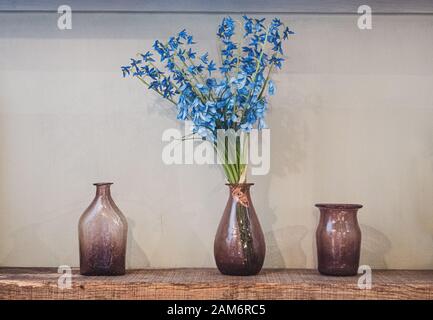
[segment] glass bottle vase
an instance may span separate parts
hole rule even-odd
[[[92,202],[82,215],[79,221],[79,240],[80,262],[80,273],[83,275],[108,276],[121,275],[125,274],[125,263],[127,236],[127,220],[120,210],[114,202],[111,196],[110,189],[111,183],[95,183],[96,189],[96,195]]]
[[[264,236],[257,216],[250,197],[250,188],[253,183],[245,183],[241,184],[227,184],[229,187],[229,198],[217,231],[214,243],[214,254],[217,267],[222,274],[231,275],[240,275],[245,276],[259,273],[263,265],[266,250]]]

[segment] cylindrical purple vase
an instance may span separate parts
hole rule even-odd
[[[358,204],[316,204],[320,211],[320,220],[316,232],[316,238],[318,261],[318,270],[321,274],[339,276],[349,276],[356,275],[358,270],[359,264],[361,240],[361,231],[358,224],[357,217],[357,211],[363,206]]]

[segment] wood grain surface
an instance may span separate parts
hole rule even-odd
[[[358,289],[358,277],[334,277],[322,276],[314,270],[270,269],[262,271],[259,275],[250,277],[241,277],[223,276],[215,269],[165,269],[129,270],[125,276],[111,277],[87,277],[79,275],[78,270],[74,269],[72,277],[72,287],[68,289],[62,289],[58,287],[58,276],[57,269],[49,268],[0,268],[0,299],[433,299],[433,270],[420,271],[390,270],[385,271],[373,270],[372,289]]]

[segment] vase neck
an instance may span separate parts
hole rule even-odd
[[[323,207],[320,211],[320,220],[322,223],[326,223],[326,224],[330,222],[331,224],[344,222],[345,223],[353,224],[357,224],[357,210],[359,209],[323,209]]]
[[[234,184],[229,183],[225,184],[229,187],[231,193],[234,190],[238,190],[242,192],[247,193],[249,194],[251,186],[255,184],[251,183],[242,183]]]
[[[96,187],[96,197],[111,197],[110,186],[111,188],[112,183],[96,183],[94,184]]]
[[[232,198],[238,203],[245,207],[249,207],[251,202],[250,193],[250,187],[254,184],[250,183],[241,183],[237,184],[226,184],[229,186],[230,192],[230,197]]]

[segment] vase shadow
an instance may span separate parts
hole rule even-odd
[[[137,266],[140,268],[145,268],[151,266],[148,258],[138,242],[136,240],[134,236],[135,224],[134,220],[128,217],[127,219],[128,223],[127,251],[126,252],[126,268],[129,269]]]
[[[73,203],[61,209],[51,211],[44,214],[47,218],[37,223],[31,223],[14,231],[8,236],[12,241],[11,247],[1,260],[0,265],[9,264],[7,265],[46,267],[55,267],[66,264],[72,266],[77,266],[78,248],[78,235],[76,227],[78,224],[78,217],[82,209],[80,203]],[[65,226],[75,226],[72,228],[65,228]]]
[[[431,261],[430,262],[430,266],[429,264],[428,268],[433,269],[433,255],[432,253]],[[431,237],[432,243],[432,248],[433,246],[433,234]]]
[[[52,261],[51,265],[47,265],[53,267],[62,264],[60,263],[53,263],[53,261],[59,261],[59,258],[54,251],[49,248],[41,238],[36,227],[35,229],[33,224],[16,230],[10,237],[13,239],[13,246],[0,262],[0,266],[10,266],[11,264],[15,265],[24,266],[47,267],[46,261]],[[38,252],[38,257],[36,261],[34,260],[31,262],[26,259],[28,251]]]
[[[306,267],[307,256],[301,246],[301,242],[308,233],[308,229],[304,226],[286,226],[288,227],[281,228],[267,232],[265,235],[267,246],[267,257],[265,261],[265,267],[270,268],[283,268],[296,266],[296,268],[302,268]]]
[[[307,257],[305,252],[302,247],[302,243],[310,231],[306,226],[298,225],[286,225],[280,228],[281,217],[292,214],[286,208],[285,202],[279,206],[272,194],[272,188],[279,188],[278,184],[291,175],[296,175],[301,169],[302,164],[306,157],[306,153],[304,147],[304,141],[308,136],[308,129],[303,125],[302,112],[286,106],[281,106],[272,110],[272,114],[269,118],[268,124],[271,129],[271,137],[270,170],[268,174],[263,176],[251,176],[252,180],[257,183],[257,187],[265,191],[259,197],[253,196],[255,203],[260,204],[261,221],[264,227],[267,251],[265,261],[265,267],[270,268],[305,268],[307,265]]]
[[[392,247],[392,243],[385,234],[370,226],[364,224],[360,224],[361,231],[362,235],[361,246],[361,250],[360,265],[368,265],[374,269],[387,269],[386,254],[390,251]]]
[[[312,248],[313,262],[314,268],[316,268],[317,270],[318,264],[317,248],[316,237],[316,231],[318,227],[320,219],[320,212],[317,208],[313,207],[312,206],[311,212],[314,217],[314,225],[311,242]]]

